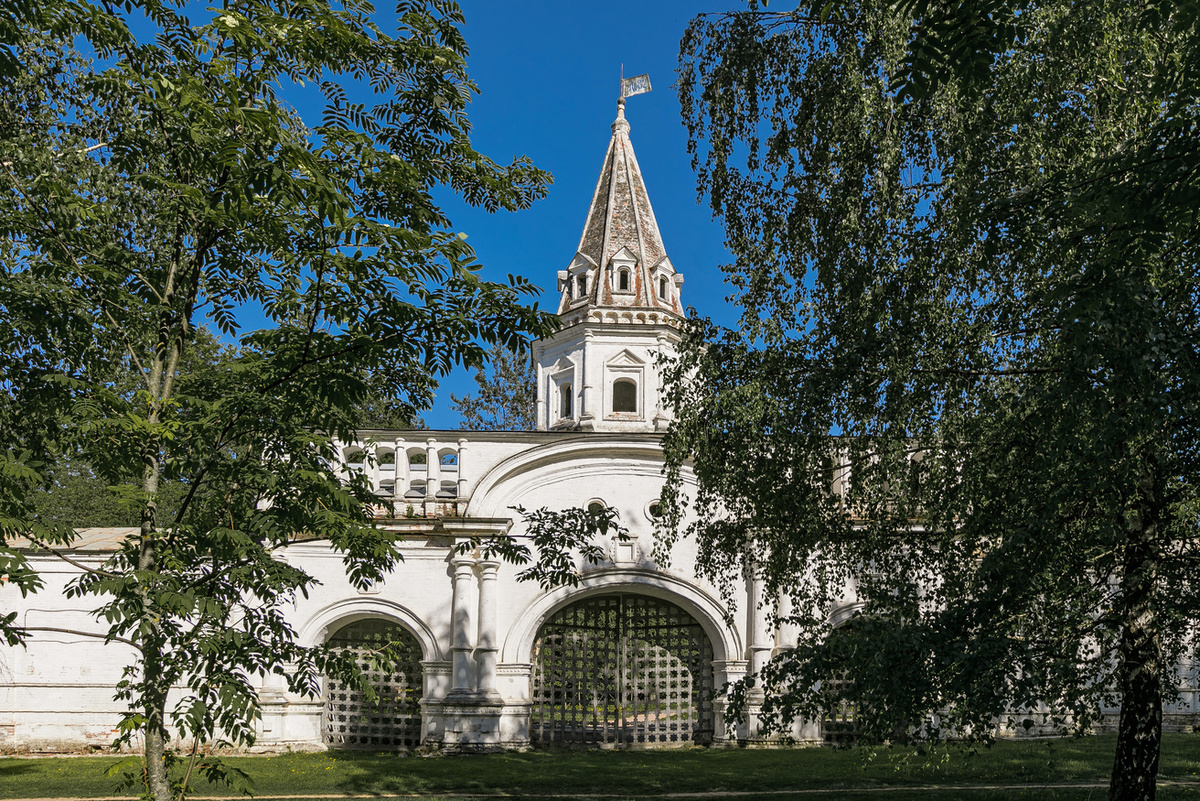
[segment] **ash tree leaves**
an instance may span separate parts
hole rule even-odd
[[[1164,701],[1174,693],[1177,661],[1193,659],[1200,604],[1196,576],[1197,283],[1197,47],[1195,7],[1188,3],[1037,2],[913,3],[846,2],[700,16],[682,41],[680,92],[701,191],[726,229],[730,280],[743,311],[738,331],[694,320],[673,373],[671,402],[681,413],[665,444],[674,476],[691,459],[699,485],[694,503],[702,567],[715,578],[739,575],[748,561],[773,594],[790,594],[800,645],[768,670],[767,716],[820,718],[834,701],[814,688],[835,686],[860,710],[860,736],[889,742],[920,736],[991,738],[998,725],[1084,731],[1121,703],[1111,797],[1153,798]],[[828,614],[857,608],[864,620],[832,637]],[[681,496],[669,491],[669,519],[680,520]]]
[[[360,585],[395,567],[398,552],[370,518],[371,492],[361,477],[338,474],[334,438],[350,439],[365,408],[382,418],[410,420],[431,399],[436,379],[458,364],[481,364],[494,344],[516,349],[550,330],[551,317],[537,309],[525,280],[489,281],[432,193],[441,186],[490,211],[520,209],[543,195],[550,177],[522,157],[500,165],[472,148],[466,109],[476,88],[467,74],[461,12],[446,0],[398,4],[394,33],[383,30],[367,2],[235,0],[207,10],[175,2],[17,2],[0,27],[0,364],[3,459],[0,463],[0,559],[10,581],[26,592],[39,584],[15,538],[56,552],[72,544],[72,525],[38,511],[37,498],[64,466],[85,466],[139,527],[108,561],[85,560],[72,592],[96,599],[110,639],[132,643],[137,655],[118,691],[131,704],[119,739],[145,738],[149,794],[161,800],[173,795],[164,754],[168,726],[197,742],[217,736],[251,742],[259,705],[249,676],[278,673],[298,692],[314,690],[323,670],[354,671],[327,651],[300,647],[283,610],[310,589],[314,579],[277,556],[296,536],[325,538],[343,554],[350,579]],[[203,357],[207,326],[238,342],[230,352]],[[318,119],[302,118],[291,100],[303,94],[325,106]],[[244,332],[237,321],[245,308],[262,312],[268,327]],[[9,641],[24,637],[13,618],[3,620]],[[167,690],[186,687],[179,705],[167,707]],[[370,88],[364,98],[349,100],[348,83]]]
[[[579,586],[581,565],[604,563],[608,558],[603,538],[630,539],[628,529],[620,523],[617,509],[593,503],[589,508],[570,507],[563,509],[542,508],[530,511],[521,506],[511,507],[521,518],[524,528],[521,537],[511,537],[507,534],[465,539],[456,546],[457,554],[475,553],[484,558],[498,558],[512,564],[526,566],[517,575],[518,581],[536,581],[545,590],[560,586]]]

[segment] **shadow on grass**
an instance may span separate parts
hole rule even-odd
[[[0,760],[0,778],[12,777],[35,772],[34,766],[27,761],[5,760]]]
[[[958,749],[931,752],[914,749],[799,749],[789,750],[683,749],[663,751],[541,751],[468,756],[420,756],[338,751],[256,756],[226,756],[223,760],[250,773],[257,796],[360,795],[392,796],[416,793],[431,800],[446,794],[523,798],[604,794],[613,799],[658,797],[670,793],[753,793],[735,801],[788,798],[791,792],[819,790],[819,795],[794,795],[798,798],[952,798],[979,799],[1022,798],[1103,799],[1116,738],[1105,736],[1071,740],[1001,742],[971,753]],[[112,795],[113,781],[100,775],[112,757],[57,759],[0,759],[0,798],[102,798]],[[1179,788],[1160,787],[1160,799],[1200,799],[1200,735],[1172,735],[1163,738],[1162,778],[1198,783]],[[197,795],[230,795],[225,788],[196,783]],[[969,789],[969,785],[1028,785],[996,792]],[[1071,783],[1096,784],[1096,790],[1038,786]]]
[[[1051,745],[1026,742],[1010,748],[1007,743],[975,753],[922,753],[913,749],[847,750],[819,749],[773,750],[574,751],[568,752],[542,751],[488,755],[423,757],[340,752],[260,758],[240,765],[254,775],[259,795],[292,793],[299,784],[309,792],[358,794],[451,793],[561,795],[608,793],[633,797],[677,793],[761,792],[815,789],[838,791],[886,786],[1053,783],[1103,780],[1110,744],[1068,741]]]

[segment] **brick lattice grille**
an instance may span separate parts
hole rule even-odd
[[[649,747],[711,742],[713,731],[713,655],[711,642],[698,622],[678,606],[656,598],[615,594],[584,599],[560,611],[542,627],[534,649],[532,739],[537,746],[610,745],[621,747]]]
[[[395,623],[378,619],[365,619],[350,624],[338,630],[330,639],[331,645],[352,650],[361,656],[359,662],[377,696],[373,701],[367,701],[361,692],[333,678],[328,679],[324,739],[330,747],[356,749],[397,749],[412,748],[420,745],[422,721],[420,703],[423,687],[420,644],[414,635]],[[370,668],[365,656],[389,643],[396,643],[397,659],[386,672]]]

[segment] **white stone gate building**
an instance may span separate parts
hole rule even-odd
[[[731,617],[715,588],[694,579],[693,554],[683,544],[665,570],[650,559],[663,466],[659,440],[671,414],[663,405],[656,355],[674,348],[683,311],[679,294],[684,281],[666,254],[628,134],[622,101],[578,250],[559,276],[561,330],[537,345],[537,432],[363,431],[361,441],[342,446],[347,470],[367,470],[379,493],[382,524],[400,534],[404,562],[386,580],[361,593],[347,581],[340,555],[319,540],[294,544],[285,555],[322,582],[308,598],[296,604],[292,621],[301,642],[361,646],[387,638],[401,641],[405,655],[392,674],[375,676],[383,707],[367,708],[352,690],[327,681],[322,698],[297,697],[270,679],[262,689],[264,709],[258,745],[269,747],[483,747],[558,744],[645,746],[721,742],[729,736],[718,689],[764,662],[787,638],[769,630],[752,581],[742,588],[738,611]],[[63,631],[41,633],[24,649],[0,650],[0,748],[70,748],[111,742],[120,709],[111,697],[129,653],[67,630],[100,630],[85,601],[68,600],[61,590],[75,575],[74,569],[53,557],[30,557],[47,581],[45,589],[22,603],[12,588],[0,588],[5,605],[23,604],[22,624]],[[505,533],[521,537],[523,523],[512,509],[586,507],[596,502],[616,508],[632,537],[605,542],[606,561],[581,566],[580,585],[549,590],[516,580],[517,567],[452,553],[461,538]],[[128,530],[83,531],[75,555],[98,561]],[[796,734],[817,738],[817,727],[801,728]]]
[[[384,701],[377,707],[365,707],[355,692],[328,680],[320,698],[291,695],[277,679],[262,687],[264,710],[258,744],[263,747],[466,748],[553,745],[665,746],[755,739],[754,727],[726,719],[719,687],[758,669],[775,651],[792,643],[788,630],[768,626],[768,607],[753,578],[736,587],[737,609],[723,607],[718,589],[696,579],[690,542],[677,545],[666,568],[650,559],[662,476],[661,434],[669,420],[655,358],[678,343],[683,279],[666,254],[620,108],[577,252],[558,276],[560,331],[537,345],[537,432],[363,431],[361,441],[342,446],[346,470],[367,470],[380,495],[381,524],[399,533],[404,562],[384,581],[362,592],[348,583],[340,556],[320,540],[296,543],[285,554],[322,582],[294,611],[292,621],[302,644],[335,643],[358,648],[385,638],[401,641],[405,655],[390,673],[373,677]],[[30,560],[47,582],[44,590],[24,601],[13,587],[0,586],[0,607],[22,609],[21,624],[45,628],[25,649],[0,648],[0,749],[74,748],[111,743],[121,707],[111,699],[129,652],[67,631],[99,628],[86,601],[69,600],[62,591],[76,570],[58,559],[34,554]],[[549,590],[516,580],[517,567],[453,553],[463,537],[524,533],[512,507],[561,509],[597,503],[616,508],[632,537],[604,542],[607,560],[581,566],[580,585]],[[83,530],[75,557],[98,561],[127,530]],[[1174,717],[1194,726],[1199,708],[1194,678]],[[798,741],[821,742],[820,724],[799,722],[792,732]],[[854,604],[830,611],[834,621],[850,617]]]

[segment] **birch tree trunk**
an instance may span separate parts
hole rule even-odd
[[[1120,662],[1121,713],[1109,793],[1109,801],[1153,801],[1156,797],[1156,780],[1159,764],[1163,717],[1162,650],[1155,610],[1158,532],[1159,525],[1153,475],[1148,470],[1139,487],[1139,509],[1130,518],[1129,542],[1126,547],[1122,585]]]

